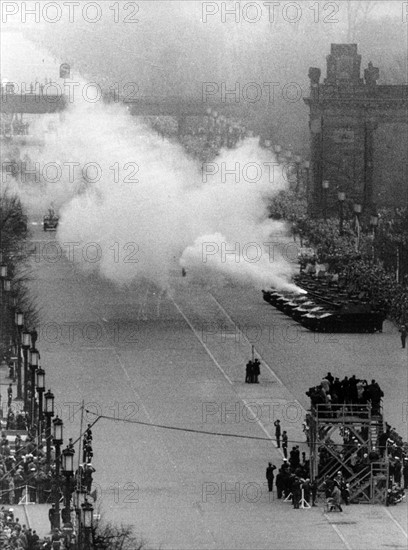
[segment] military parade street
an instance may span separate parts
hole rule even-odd
[[[1,2],[0,138],[0,549],[17,550],[376,550],[408,547],[408,168],[407,2],[368,1],[266,2],[146,2],[45,2]]]

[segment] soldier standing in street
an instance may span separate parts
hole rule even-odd
[[[282,448],[284,456],[287,459],[288,438],[286,431],[283,431],[282,438]]]
[[[317,489],[318,487],[317,481],[315,478],[310,484],[311,495],[312,499],[312,506],[316,506]]]
[[[273,464],[269,462],[266,471],[266,477],[268,484],[268,488],[269,492],[272,492],[273,488],[274,473],[273,473],[276,468],[276,466],[272,465]]]
[[[292,484],[292,490],[291,488],[292,493],[292,497],[293,505],[294,509],[299,509],[299,504],[301,497],[301,484],[300,480],[296,475],[295,477]]]
[[[280,448],[281,430],[280,420],[278,419],[274,421],[275,430],[275,434],[277,446],[277,448]]]
[[[404,325],[402,325],[399,332],[401,333],[401,340],[402,348],[404,349],[406,346],[407,331],[407,327]]]
[[[248,361],[246,365],[246,374],[245,383],[252,383],[253,375],[253,365],[251,361]]]
[[[259,383],[258,378],[258,377],[260,374],[260,362],[258,358],[256,358],[253,363],[253,382],[255,383]]]

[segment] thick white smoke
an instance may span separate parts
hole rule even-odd
[[[121,105],[90,104],[85,102],[66,111],[58,127],[58,140],[47,138],[46,146],[36,159],[43,165],[54,162],[63,167],[63,176],[56,182],[46,184],[40,199],[45,210],[51,201],[59,211],[61,222],[56,236],[64,250],[70,250],[70,256],[87,271],[94,272],[118,284],[128,284],[137,279],[146,278],[165,289],[171,288],[171,272],[177,265],[185,268],[189,277],[195,275],[208,280],[216,272],[242,282],[254,284],[259,288],[271,285],[278,287],[295,288],[288,283],[293,266],[276,244],[277,240],[288,242],[283,224],[267,218],[267,199],[286,185],[269,152],[258,147],[256,138],[248,139],[237,148],[223,151],[213,163],[203,166],[188,157],[180,145],[163,139],[133,117]]]

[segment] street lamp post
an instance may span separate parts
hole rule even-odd
[[[24,313],[16,311],[15,316],[15,322],[17,329],[17,393],[16,400],[23,400],[22,391],[22,375],[21,352],[21,332],[23,327],[24,321]]]
[[[22,333],[22,346],[23,350],[24,370],[24,380],[23,384],[24,390],[24,410],[27,411],[28,409],[28,351],[31,345],[31,334],[25,328]]]
[[[54,394],[50,390],[44,395],[45,403],[45,411],[44,411],[46,418],[46,459],[47,469],[50,470],[51,460],[51,419],[54,415]]]
[[[375,261],[375,248],[376,232],[378,224],[378,216],[377,214],[373,214],[370,218],[370,226],[372,230],[372,240],[373,244],[372,249],[372,256],[373,264]]]
[[[356,229],[357,235],[356,248],[356,252],[360,251],[359,250],[360,240],[360,229],[361,231],[360,224],[360,216],[362,209],[362,208],[361,204],[355,202],[354,207],[353,207],[356,219]]]
[[[30,394],[30,424],[32,428],[35,423],[35,415],[34,411],[35,399],[35,374],[38,367],[39,353],[35,348],[31,348],[30,353],[30,367],[31,371]]]
[[[42,430],[43,420],[43,394],[45,390],[45,371],[40,367],[36,370],[37,385],[37,390],[39,398],[38,415],[38,446],[41,447],[42,445],[42,434],[43,428]]]
[[[68,446],[62,453],[63,457],[63,472],[66,478],[65,486],[64,499],[64,507],[63,522],[66,523],[70,522],[71,506],[70,507],[71,495],[71,478],[74,473],[74,457],[75,451],[72,446]]]
[[[85,535],[84,546],[84,550],[90,550],[91,546],[90,545],[90,535],[92,527],[93,513],[93,505],[86,500],[82,505],[83,520],[82,522],[84,529]]]
[[[310,200],[309,199],[309,188],[310,182],[309,184],[310,165],[310,161],[306,160],[305,160],[303,164],[305,172],[306,172],[305,190],[306,196],[306,201]]]
[[[300,165],[302,160],[300,155],[295,155],[294,159],[296,168],[296,191],[298,191],[300,186]]]
[[[346,196],[344,192],[338,192],[339,210],[339,231],[340,235],[343,235],[344,211],[344,206],[345,198]]]
[[[87,495],[87,491],[83,487],[79,486],[77,481],[77,488],[75,492],[75,510],[77,518],[77,535],[78,539],[77,541],[79,550],[83,548],[82,541],[82,519],[81,514],[82,510],[82,506],[86,500]]]
[[[330,184],[328,180],[323,180],[322,184],[323,192],[323,217],[326,222],[327,220],[327,197],[329,186]]]
[[[55,507],[54,525],[60,529],[60,493],[59,489],[60,485],[60,471],[61,455],[60,451],[63,440],[63,421],[57,416],[53,421],[53,441],[56,449],[55,464],[56,464],[55,477],[56,490]]]

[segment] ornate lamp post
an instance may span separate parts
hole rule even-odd
[[[36,385],[39,398],[38,415],[38,442],[39,448],[42,443],[42,439],[43,407],[43,394],[45,390],[45,372],[40,366],[36,372],[37,383]]]
[[[372,250],[372,254],[373,264],[375,261],[375,248],[376,232],[378,225],[378,221],[379,221],[377,213],[373,215],[371,215],[370,220],[370,226],[372,230],[372,235],[373,243]]]
[[[24,329],[22,333],[22,346],[23,350],[24,368],[24,408],[26,412],[28,409],[28,351],[31,346],[31,335],[28,330]]]
[[[81,515],[82,509],[82,505],[86,502],[87,493],[86,489],[81,487],[77,485],[78,488],[76,489],[74,498],[75,510],[77,517],[77,525],[78,541],[78,545],[79,549],[83,549],[82,542],[82,519]]]
[[[93,515],[93,506],[86,500],[82,505],[82,509],[83,519],[82,523],[84,528],[85,535],[84,546],[84,550],[90,550],[91,546],[90,545],[90,535],[92,527]]]
[[[326,222],[327,220],[327,199],[328,191],[330,184],[328,180],[323,180],[322,184],[323,194],[323,217]]]
[[[21,332],[23,328],[24,322],[24,315],[22,312],[16,311],[15,316],[15,322],[17,329],[17,395],[16,400],[23,400],[22,391],[22,376],[21,353]]]
[[[307,203],[309,199],[309,193],[310,179],[309,181],[310,173],[310,161],[306,160],[305,160],[303,164],[304,165],[304,169],[306,173],[306,184],[305,186],[306,198]]]
[[[64,523],[70,522],[70,517],[71,509],[70,505],[71,497],[71,478],[74,473],[74,457],[75,451],[70,445],[62,451],[63,461],[63,472],[66,478],[65,486],[64,499],[64,508],[63,519]]]
[[[296,170],[296,185],[295,190],[298,191],[300,186],[300,168],[301,162],[302,160],[300,155],[295,155],[294,159]]]
[[[56,465],[55,476],[56,482],[55,515],[55,526],[60,528],[60,509],[59,505],[60,497],[60,493],[59,489],[60,485],[60,474],[61,454],[60,450],[63,442],[63,421],[57,416],[53,421],[53,440],[56,450]]]
[[[46,417],[46,460],[48,471],[51,463],[51,419],[54,415],[54,395],[50,390],[44,395],[45,403],[45,408],[44,413]]]
[[[39,356],[39,352],[34,347],[30,351],[30,368],[31,372],[30,397],[30,422],[32,428],[35,423],[35,415],[34,411],[35,399],[35,374],[38,367]]]
[[[339,210],[339,231],[340,235],[343,235],[344,212],[344,204],[346,196],[347,195],[343,192],[338,192]]]
[[[360,203],[355,203],[353,207],[356,219],[356,227],[357,235],[356,248],[356,252],[358,252],[360,243],[360,216],[362,209],[362,207]]]

